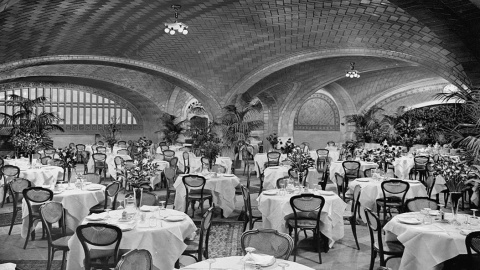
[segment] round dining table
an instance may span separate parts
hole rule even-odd
[[[281,232],[288,233],[288,229],[285,222],[284,217],[294,212],[290,204],[290,199],[294,194],[282,194],[277,190],[269,190],[264,192],[257,198],[258,204],[258,209],[262,214],[263,228],[274,229]],[[320,232],[329,239],[329,246],[332,247],[334,242],[344,237],[344,226],[343,217],[347,204],[336,194],[334,192],[321,190],[317,191],[309,190],[310,193],[323,196],[325,200],[325,203],[320,216]]]
[[[410,212],[397,215],[385,225],[383,229],[386,233],[385,237],[387,241],[392,240],[399,240],[405,247],[401,260],[399,270],[419,270],[442,269],[442,263],[461,254],[467,254],[465,240],[467,234],[472,231],[480,231],[480,224],[472,225],[469,226],[464,224],[456,226],[447,222],[442,222],[435,220],[430,224],[423,224],[423,215],[417,212]],[[453,218],[452,213],[446,213],[445,218],[447,221]],[[459,220],[462,224],[465,219],[464,215],[459,215]]]
[[[335,174],[336,173],[338,173],[343,176],[345,174],[344,171],[342,164],[345,161],[332,161],[330,164],[329,174],[330,176],[330,180],[334,183],[336,183]],[[359,169],[360,176],[364,176],[364,170],[370,168],[377,168],[378,164],[374,162],[370,162],[360,161],[360,171]]]
[[[187,247],[184,240],[192,235],[197,229],[193,221],[185,214],[176,210],[170,209],[159,210],[150,207],[148,212],[138,212],[133,220],[129,222],[120,222],[123,210],[109,211],[108,216],[104,213],[98,218],[91,220],[87,216],[83,222],[84,224],[90,222],[99,222],[113,224],[122,229],[122,237],[119,248],[128,250],[137,249],[147,249],[152,255],[152,260],[153,266],[157,269],[173,269],[176,261]],[[80,242],[76,234],[70,238],[68,243],[69,249],[66,270],[72,270],[83,269],[85,255]],[[141,217],[143,213],[145,222]]]
[[[216,258],[210,261],[206,260],[193,264],[189,265],[182,269],[200,269],[204,270],[209,269],[210,263],[211,261],[211,270],[216,269],[235,270],[239,270],[256,269],[248,265],[244,266],[243,256],[229,256],[231,257]],[[285,263],[285,270],[313,270],[313,268],[308,267],[304,265],[291,261],[282,260],[277,258],[272,265],[260,268],[263,270],[280,270],[282,269],[279,264]]]
[[[235,187],[239,185],[240,181],[238,177],[232,174],[219,174],[215,177],[214,173],[207,173],[203,174],[195,174],[200,175],[206,177],[205,189],[210,189],[213,193],[213,202],[215,206],[220,207],[223,211],[223,216],[227,217],[232,214],[235,208],[236,199],[235,192]],[[181,211],[185,211],[186,198],[185,200],[186,192],[185,187],[182,181],[184,174],[180,174],[177,178],[174,184],[174,187],[176,191],[174,205],[177,210]]]
[[[89,214],[90,208],[105,200],[105,186],[96,184],[86,185],[83,189],[79,189],[68,184],[60,184],[60,190],[53,190],[54,194],[52,201],[60,202],[63,206],[66,212],[66,227],[74,231],[85,217]],[[22,230],[21,235],[24,239],[28,234],[28,220],[29,214],[27,205],[24,199],[22,201]],[[34,229],[36,224],[35,223],[33,227]]]
[[[46,185],[50,185],[54,183],[58,180],[63,180],[63,168],[58,166],[42,165],[36,162],[32,162],[33,166],[30,166],[27,158],[23,158],[19,159],[4,159],[5,164],[16,166],[20,168],[20,173],[19,177],[27,179],[33,184],[37,186]]]

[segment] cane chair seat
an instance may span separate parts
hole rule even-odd
[[[117,149],[117,154],[122,155],[130,155],[130,154],[129,150],[125,149],[119,149],[118,151]]]
[[[476,269],[478,266],[480,262],[480,231],[476,231],[468,234],[465,240],[466,250],[467,248],[468,264],[469,264],[471,268],[469,269]]]
[[[163,150],[164,160],[166,161],[170,161],[174,156],[175,158],[175,152],[173,150],[165,149],[167,150]]]
[[[404,249],[404,247],[400,242],[394,241],[385,241],[383,244],[383,250],[384,254],[389,255],[397,254],[398,253],[402,253]],[[377,250],[379,248],[378,243],[375,243],[374,246]]]
[[[121,183],[117,181],[114,181],[108,185],[105,189],[105,200],[96,205],[91,208],[90,209],[90,213],[100,213],[105,212],[106,209],[108,209],[110,203],[111,210],[115,210],[117,205],[117,197],[121,187]]]
[[[294,242],[291,236],[287,234],[276,231],[278,230],[268,229],[257,229],[244,232],[241,237],[241,242],[242,250],[245,254],[245,248],[250,247],[255,248],[258,253],[269,255],[281,259],[288,260],[294,247]]]
[[[143,249],[135,249],[128,252],[123,255],[114,270],[152,270],[152,257],[151,253],[147,250]]]
[[[267,153],[267,161],[265,164],[265,168],[275,166],[279,166],[280,163],[279,162],[281,155],[281,153],[279,152],[274,151],[272,152]]]
[[[421,210],[425,208],[429,208],[433,210],[438,210],[441,208],[440,207],[436,201],[432,199],[425,197],[416,197],[406,201],[405,204],[406,211],[411,212],[420,212]]]
[[[210,208],[212,205],[213,197],[212,192],[206,193],[204,188],[205,186],[206,180],[203,176],[195,175],[185,175],[182,179],[186,192],[186,196],[185,213],[187,213],[189,202],[192,206],[192,218],[194,215],[195,207],[195,203],[198,201],[200,205],[202,213],[203,211],[203,205],[205,200],[209,200]]]
[[[387,220],[387,212],[389,212],[391,217],[390,208],[396,208],[400,214],[404,209],[405,197],[410,187],[409,183],[405,181],[399,180],[390,180],[382,182],[381,186],[383,197],[376,200],[377,210],[377,215],[380,216],[380,209],[384,208],[383,209],[383,221],[386,222]]]

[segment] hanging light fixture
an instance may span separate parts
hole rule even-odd
[[[346,77],[353,78],[360,78],[360,75],[358,71],[356,70],[355,69],[355,62],[351,62],[350,65],[350,70],[346,72]]]
[[[171,6],[175,13],[175,22],[173,23],[165,23],[165,33],[172,35],[173,35],[177,32],[187,35],[188,33],[188,26],[185,24],[181,22],[178,22],[178,11],[180,10],[181,6],[182,5],[173,5]]]

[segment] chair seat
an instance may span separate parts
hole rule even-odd
[[[314,229],[316,227],[317,221],[318,220],[312,219],[297,219],[297,226],[300,228],[310,229]],[[295,219],[291,219],[287,220],[288,225],[292,227],[295,227]]]
[[[262,214],[258,209],[257,207],[252,207],[252,218],[262,218]]]
[[[104,249],[90,249],[90,258],[93,259],[98,259],[103,258],[110,257],[114,255],[114,250],[112,249],[108,249],[102,250]]]
[[[404,247],[400,242],[396,241],[387,241],[383,243],[383,250],[386,255],[397,255],[402,254],[404,250]],[[378,243],[375,243],[374,247],[378,250]]]
[[[190,193],[188,197],[191,199],[196,200],[200,200],[202,198],[201,194],[192,194]],[[204,192],[203,197],[203,199],[209,199],[214,197],[210,194],[205,194]]]
[[[197,253],[199,248],[199,244],[198,240],[200,239],[196,239],[199,237],[197,237],[193,240],[185,239],[184,242],[187,246],[187,247],[183,253]]]
[[[72,236],[66,236],[62,237],[53,241],[52,244],[54,247],[55,248],[63,250],[69,250],[68,246],[68,242],[71,237]]]
[[[376,200],[377,204],[381,204],[382,205],[386,204],[386,205],[391,207],[400,206],[402,205],[402,201],[401,198],[397,197],[388,197],[384,198],[380,198]]]

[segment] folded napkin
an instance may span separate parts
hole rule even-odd
[[[160,207],[158,206],[154,206],[144,205],[140,207],[140,210],[146,212],[151,212],[156,210]]]
[[[135,228],[136,226],[136,221],[134,220],[127,222],[118,222],[114,224],[114,225],[118,227],[123,231],[129,231]]]
[[[249,253],[243,257],[242,260],[244,260],[246,262],[252,262],[255,264],[261,265],[262,266],[266,266],[270,265],[274,263],[275,259],[273,256],[261,254]]]

